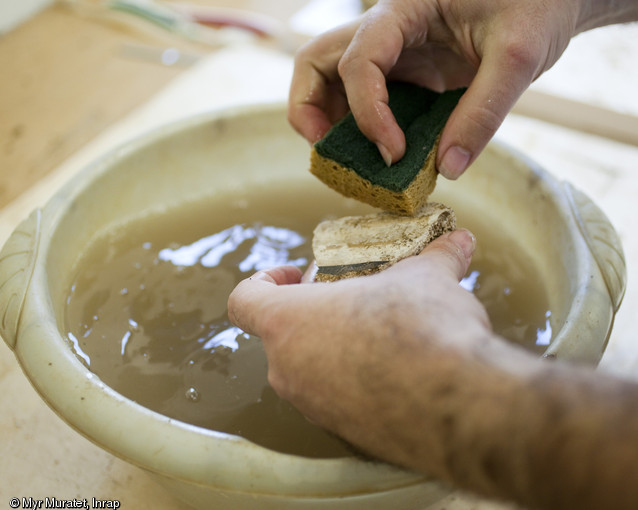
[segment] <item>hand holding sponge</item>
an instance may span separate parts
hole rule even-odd
[[[359,129],[351,112],[338,122],[312,149],[310,171],[324,183],[344,195],[383,209],[385,212],[363,216],[324,221],[314,231],[313,250],[318,268],[315,279],[319,281],[331,281],[377,272],[408,256],[416,255],[430,242],[443,233],[453,230],[456,225],[454,211],[441,204],[427,202],[434,189],[438,173],[435,166],[436,154],[441,131],[465,89],[460,89],[439,93],[411,84],[400,82],[388,82],[389,106],[406,137],[406,152],[402,159],[388,167],[379,153],[376,145],[367,139]]]
[[[441,131],[465,89],[460,89],[439,93],[411,84],[400,82],[388,82],[389,106],[406,137],[406,150],[404,158],[387,167],[375,144],[366,138],[357,126],[352,113],[348,114],[333,127],[312,149],[310,171],[324,183],[344,195],[397,214],[414,215],[427,201],[435,186],[438,173],[435,166],[436,154]]]

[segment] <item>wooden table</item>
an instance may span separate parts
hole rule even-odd
[[[165,34],[161,29],[135,30],[136,26],[81,16],[62,4],[55,4],[0,39],[0,208],[6,205],[111,124],[126,115],[136,106],[143,103],[183,71],[185,67],[162,65],[157,62],[134,57],[132,49],[150,47],[158,49],[174,47],[189,55],[201,56],[213,51],[209,47]],[[304,0],[279,0],[272,2],[253,0],[211,0],[198,3],[227,7],[237,7],[265,14],[283,22],[304,4]]]
[[[214,51],[195,44],[154,33],[142,33],[80,17],[61,6],[52,7],[0,40],[0,63],[3,69],[0,84],[0,242],[4,240],[16,224],[34,207],[42,204],[58,186],[97,154],[154,125],[200,109],[257,100],[285,100],[292,63],[290,56],[255,44],[232,50]],[[117,499],[124,509],[176,510],[181,506],[137,468],[119,460],[86,440],[61,421],[33,391],[8,348],[0,347],[0,484],[0,508],[7,508],[10,497],[44,497]],[[638,347],[632,341],[635,331],[632,311],[638,308],[638,242],[634,233],[635,198],[638,191],[638,148],[516,115],[509,117],[497,136],[528,154],[559,177],[574,182],[601,206],[618,230],[623,241],[629,270],[629,287],[601,368],[633,378],[638,374]],[[169,66],[125,55],[125,48],[174,48],[203,60],[191,68]],[[215,5],[241,6],[285,20],[307,2],[291,0],[273,2],[228,0]],[[463,510],[494,509],[500,506],[455,494],[430,510]],[[245,67],[260,69],[260,65],[278,69],[273,78],[261,80],[257,91]],[[222,70],[232,83],[223,80],[201,84]]]

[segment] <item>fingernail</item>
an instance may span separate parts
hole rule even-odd
[[[471,153],[461,147],[453,146],[448,148],[443,157],[439,166],[439,172],[445,177],[452,180],[456,179],[464,172],[467,167],[471,157]]]
[[[476,248],[476,239],[472,232],[466,229],[462,228],[454,231],[450,234],[449,239],[451,240],[461,248],[466,258],[468,258],[472,256]]]
[[[378,141],[376,144],[379,151],[387,167],[391,166],[392,162],[392,155],[388,149],[382,144]]]

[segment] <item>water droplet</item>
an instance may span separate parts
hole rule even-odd
[[[197,389],[193,387],[191,387],[186,390],[185,395],[186,399],[190,401],[195,402],[199,401],[200,397],[200,395]]]

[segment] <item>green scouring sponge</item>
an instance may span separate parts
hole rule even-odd
[[[389,106],[406,137],[406,152],[402,159],[388,167],[383,160],[375,144],[368,140],[359,129],[351,112],[334,125],[324,138],[315,144],[311,153],[311,172],[327,185],[345,195],[391,212],[406,215],[415,215],[426,202],[436,183],[437,172],[435,166],[436,152],[441,131],[465,89],[458,89],[441,93],[403,82],[388,82]]]

